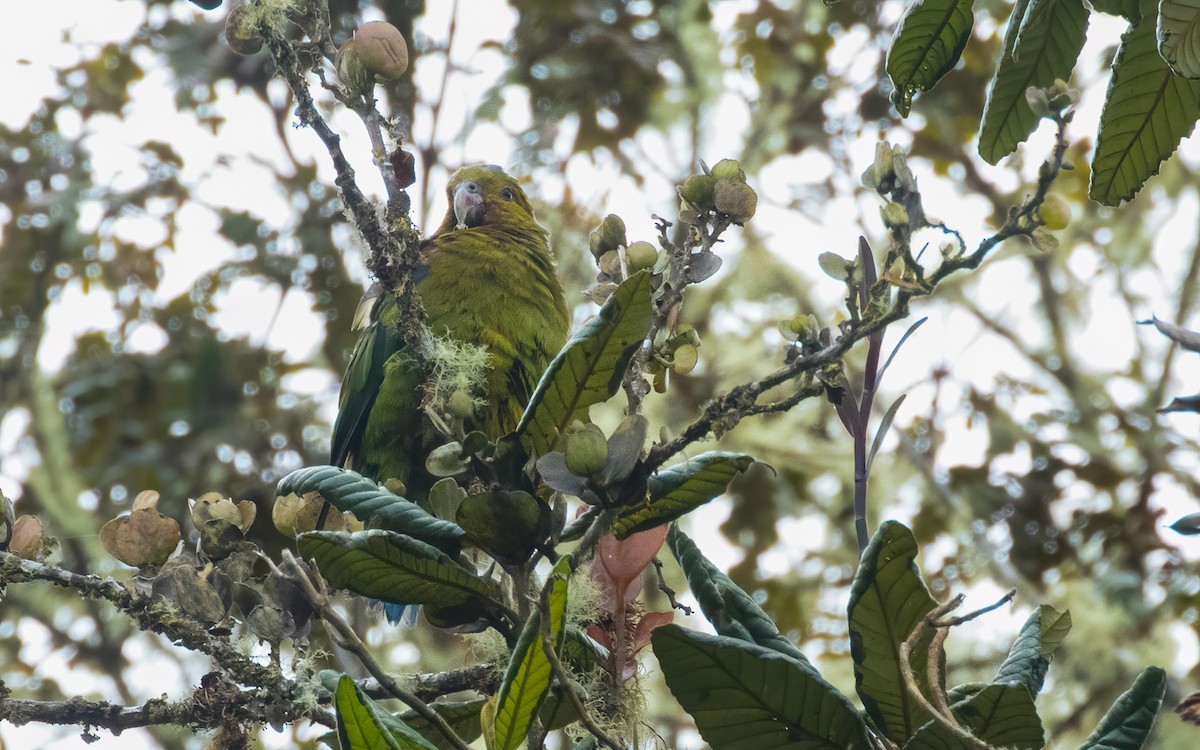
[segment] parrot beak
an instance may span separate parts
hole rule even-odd
[[[478,183],[468,181],[460,184],[454,191],[453,208],[457,223],[455,228],[460,229],[479,226],[483,221],[486,207],[481,188]]]

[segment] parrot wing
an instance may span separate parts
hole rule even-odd
[[[373,285],[364,296],[355,314],[354,329],[360,331],[341,388],[338,414],[335,424],[331,447],[331,465],[342,466],[355,459],[360,450],[367,420],[384,380],[386,363],[391,356],[401,349],[403,341],[384,321],[384,311],[395,303],[392,297],[383,293],[379,285]]]

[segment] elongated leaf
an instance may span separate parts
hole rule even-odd
[[[491,592],[489,584],[432,546],[407,536],[385,530],[373,529],[354,533],[336,532],[307,532],[298,538],[299,549],[304,559],[315,559],[322,574],[335,587],[344,588],[364,596],[395,604],[426,604],[444,607],[488,599]]]
[[[342,675],[335,690],[335,707],[338,721],[337,734],[342,750],[438,750],[435,746],[398,718],[391,715],[372,700],[363,695],[353,679],[347,675]]]
[[[660,471],[649,479],[647,498],[622,510],[613,523],[612,532],[618,539],[623,539],[634,533],[668,523],[705,504],[724,492],[735,477],[747,470],[754,460],[750,455],[720,451],[704,452],[693,458]]]
[[[483,733],[480,712],[487,699],[479,698],[465,701],[442,701],[430,703],[430,707],[444,719],[461,739],[468,743],[474,742]],[[396,717],[426,738],[437,750],[450,750],[454,746],[428,721],[411,709],[400,714]]]
[[[494,723],[494,739],[493,750],[516,750],[523,742],[533,717],[539,712],[548,692],[552,678],[552,667],[545,650],[541,631],[542,609],[535,609],[526,622],[513,652],[497,698],[497,705]],[[556,651],[562,653],[564,625],[571,557],[565,555],[556,565],[551,575],[551,588],[548,599],[549,627],[550,637]]]
[[[1088,11],[1082,0],[1018,0],[1012,12],[1004,40],[1004,47],[989,87],[980,129],[978,150],[982,158],[992,164],[1009,154],[1035,130],[1039,120],[1026,99],[1025,90],[1030,87],[1047,88],[1057,79],[1069,80],[1085,39],[1088,22]]]
[[[886,70],[893,83],[892,101],[902,116],[907,116],[910,110],[912,97],[916,91],[928,91],[948,72],[955,66],[969,38],[973,24],[973,0],[916,0],[908,9],[898,27],[888,52]]]
[[[1006,658],[998,670],[993,682],[999,684],[1022,684],[1034,697],[1040,692],[1053,652],[1067,635],[1071,626],[1070,612],[1061,613],[1047,605],[1042,605],[1028,617]]]
[[[1157,33],[1160,54],[1170,67],[1177,75],[1193,79],[1200,78],[1200,0],[1160,0]]]
[[[796,661],[801,668],[819,678],[819,672],[796,646],[779,632],[774,622],[743,589],[705,557],[691,539],[673,523],[668,532],[667,542],[688,581],[689,587],[699,603],[703,613],[720,635],[751,642],[778,652]]]
[[[797,662],[773,650],[739,640],[699,633],[672,624],[656,627],[651,637],[654,653],[659,661],[669,688],[684,709],[695,719],[698,730],[714,750],[772,750],[779,748],[814,750],[841,750],[873,747],[865,721],[848,699],[820,677],[802,668]]]
[[[1030,692],[1020,685],[1004,685],[992,684],[965,700],[950,706],[959,724],[970,730],[972,734],[992,747],[1016,750],[1041,750],[1044,744],[1044,731]],[[904,750],[958,750],[964,747],[963,741],[942,723],[932,720],[919,729]]]
[[[563,429],[574,419],[584,416],[589,406],[605,401],[616,393],[631,358],[646,336],[653,313],[649,287],[650,274],[643,270],[625,280],[613,293],[595,318],[581,329],[551,362],[535,389],[516,429],[522,446],[532,456],[543,455],[553,449]]]
[[[869,474],[875,456],[879,449],[890,428],[896,414],[906,397],[906,394],[901,394],[892,404],[885,413],[881,421],[871,445],[867,460],[867,470]]]
[[[1092,161],[1092,174],[1089,195],[1095,201],[1112,206],[1132,198],[1175,150],[1181,139],[1191,133],[1200,114],[1200,82],[1187,80],[1173,73],[1158,52],[1156,43],[1154,13],[1146,13],[1141,21],[1124,34],[1116,58],[1104,108],[1102,112],[1096,146]]]
[[[374,481],[350,470],[332,466],[314,466],[290,472],[277,484],[277,495],[317,493],[339,510],[353,513],[359,520],[424,541],[449,554],[457,554],[463,530],[453,523],[433,516],[414,503],[387,490]]]
[[[1137,750],[1142,747],[1150,733],[1156,715],[1161,705],[1166,687],[1165,671],[1157,667],[1148,667],[1139,676],[1131,688],[1117,699],[1079,750]]]
[[[890,521],[881,525],[864,552],[851,589],[848,609],[850,640],[857,690],[866,710],[880,730],[893,741],[902,744],[932,717],[909,695],[904,685],[900,668],[900,646],[918,624],[936,605],[914,563],[918,548],[910,530],[899,523]],[[911,655],[911,664],[922,692],[929,696],[926,668],[931,634],[918,641]],[[944,655],[938,653],[939,675],[944,669]]]

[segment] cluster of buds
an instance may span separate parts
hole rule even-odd
[[[746,182],[745,174],[737,160],[721,159],[710,169],[701,161],[702,173],[690,176],[678,189],[681,200],[679,219],[683,224],[694,225],[710,217],[713,212],[727,217],[731,222],[741,225],[753,218],[757,207],[757,194]]]
[[[589,249],[598,267],[595,283],[585,292],[585,296],[598,304],[603,304],[623,280],[640,271],[648,269],[657,276],[664,270],[667,260],[666,255],[648,241],[629,242],[626,235],[626,226],[622,219],[614,214],[608,214],[600,225],[589,234]],[[651,283],[656,289],[658,283]]]

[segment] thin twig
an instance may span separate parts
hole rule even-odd
[[[308,571],[286,548],[282,554],[283,562],[292,572],[288,577],[298,583],[315,612],[333,629],[340,638],[342,646],[355,655],[367,670],[387,692],[407,705],[437,729],[456,750],[469,750],[468,746],[439,713],[435,711],[415,694],[402,686],[380,666],[364,643],[347,621],[333,607],[328,597],[316,587]]]
[[[651,560],[655,568],[658,585],[659,590],[665,594],[672,609],[677,609],[690,616],[694,612],[691,608],[681,604],[676,599],[676,592],[670,587],[666,583],[663,570],[663,564],[659,558],[656,557]]]

